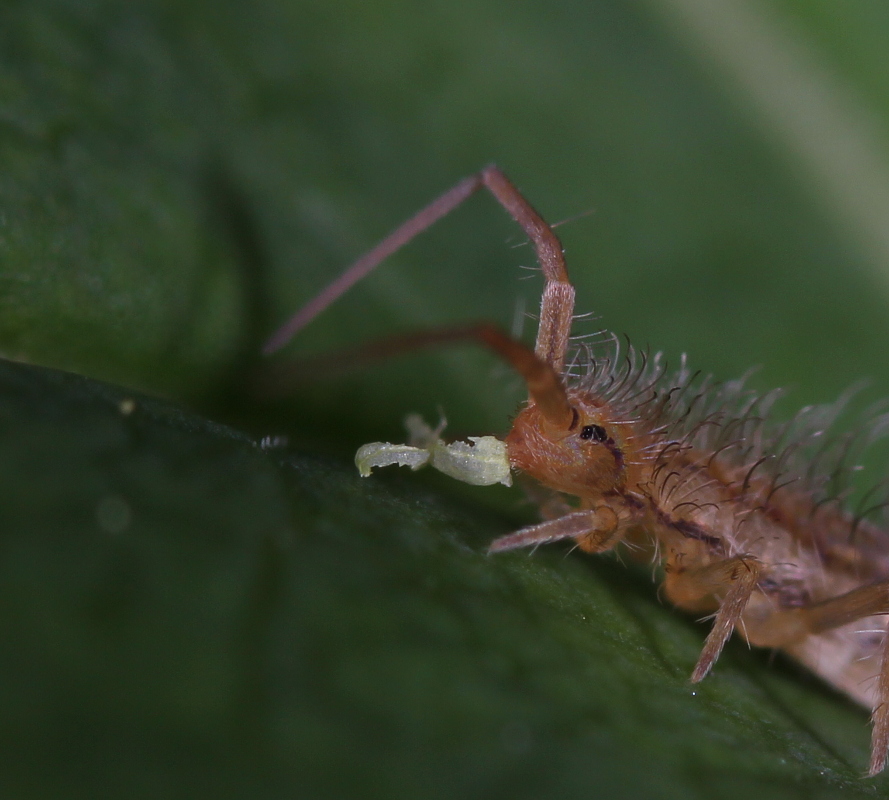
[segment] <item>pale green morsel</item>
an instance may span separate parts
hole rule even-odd
[[[469,437],[469,443],[458,441],[446,444],[439,438],[445,424],[443,419],[436,429],[432,429],[417,415],[410,415],[405,423],[410,435],[411,444],[372,443],[364,445],[356,452],[355,462],[362,477],[369,476],[373,468],[396,464],[416,470],[428,464],[455,479],[474,485],[512,484],[506,444],[493,436]]]

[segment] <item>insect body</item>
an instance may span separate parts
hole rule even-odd
[[[715,384],[690,372],[684,363],[671,373],[661,358],[612,344],[579,351],[586,367],[576,376],[578,359],[566,370],[575,300],[557,237],[496,167],[489,167],[454,187],[394,232],[293,318],[268,344],[273,351],[376,264],[480,188],[488,188],[532,239],[546,280],[534,351],[488,324],[432,332],[394,343],[389,350],[459,339],[473,339],[496,352],[524,378],[530,396],[503,441],[484,436],[473,445],[440,443],[437,432],[417,426],[413,445],[369,444],[358,455],[359,468],[367,475],[371,468],[397,462],[417,467],[430,461],[457,478],[474,483],[508,482],[510,470],[527,474],[563,500],[561,514],[493,541],[493,552],[569,539],[587,553],[606,552],[621,543],[662,563],[665,595],[679,608],[693,613],[713,613],[713,624],[690,680],[703,680],[736,628],[753,645],[782,649],[873,712],[871,776],[884,769],[889,745],[889,669],[887,625],[889,610],[889,531],[845,510],[835,480],[854,441],[823,435],[840,406],[807,408],[786,424],[768,420],[775,393],[759,396],[745,388],[742,381]],[[877,417],[867,432],[876,436],[887,423],[886,417]]]

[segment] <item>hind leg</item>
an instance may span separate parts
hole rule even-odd
[[[815,635],[873,616],[889,614],[889,581],[883,581],[853,590],[840,596],[799,608],[778,611],[754,625],[748,624],[748,639],[754,645],[772,647],[785,647],[810,635]],[[872,715],[873,730],[871,759],[868,773],[871,777],[882,771],[886,765],[889,748],[889,635],[882,644],[881,665],[877,678],[876,700]]]

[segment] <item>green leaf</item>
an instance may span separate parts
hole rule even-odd
[[[375,241],[460,177],[496,160],[552,222],[595,211],[560,228],[578,290],[578,310],[602,313],[601,324],[726,379],[761,363],[758,387],[795,386],[791,407],[830,399],[862,375],[889,392],[886,257],[879,248],[884,222],[886,17],[883,5],[780,2],[578,0],[409,4],[352,0],[10,1],[0,7],[0,349],[6,355],[188,400],[208,418],[231,420],[249,436],[128,391],[33,368],[2,366],[2,558],[3,792],[10,795],[483,796],[827,797],[882,792],[885,781],[859,781],[868,750],[865,715],[793,667],[733,644],[695,695],[686,684],[704,629],[659,605],[649,579],[604,559],[563,558],[560,551],[486,559],[484,543],[516,526],[514,495],[459,490],[404,474],[358,482],[345,457],[363,442],[400,438],[406,413],[446,411],[453,432],[500,433],[521,395],[483,353],[420,354],[306,386],[280,406],[256,401],[251,383],[260,340]],[[316,355],[397,331],[484,318],[509,326],[519,295],[533,311],[540,285],[515,279],[533,260],[518,231],[489,197],[477,199],[413,243],[305,331],[290,353]],[[304,457],[256,448],[253,436],[286,432]]]
[[[202,796],[495,797],[687,797],[705,789],[707,797],[871,796],[873,783],[859,779],[869,748],[864,714],[795,668],[731,643],[710,679],[693,689],[687,682],[705,630],[661,605],[647,576],[606,559],[568,557],[556,550],[486,557],[485,544],[509,524],[469,504],[462,507],[402,476],[361,480],[349,466],[288,452],[155,400],[64,373],[3,362],[0,366],[0,424],[3,436],[0,577],[2,782],[9,796],[176,796]]]

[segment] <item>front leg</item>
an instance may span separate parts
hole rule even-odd
[[[524,547],[541,545],[567,539],[575,539],[579,547],[587,552],[603,552],[614,547],[623,536],[626,528],[621,511],[609,505],[602,505],[592,509],[572,512],[563,516],[521,529],[513,533],[494,540],[489,547],[488,553],[500,552]]]

